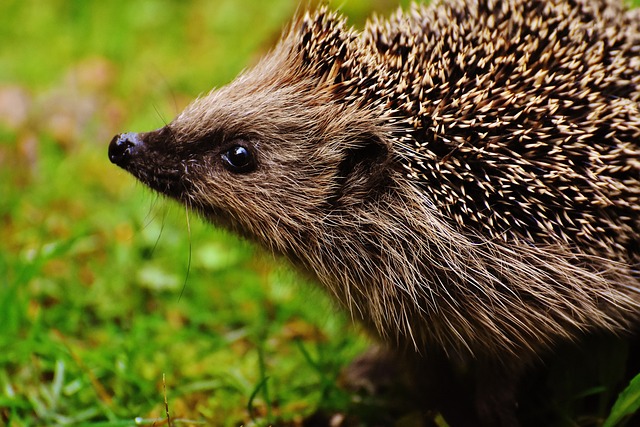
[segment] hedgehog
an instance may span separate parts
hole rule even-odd
[[[530,365],[563,344],[599,334],[636,337],[640,314],[640,16],[615,0],[449,0],[398,11],[388,19],[373,17],[360,31],[349,27],[344,17],[324,7],[295,19],[274,50],[228,85],[197,99],[167,125],[152,132],[116,134],[109,146],[109,159],[153,189],[180,202],[209,221],[263,246],[314,278],[353,317],[421,373],[418,381],[428,383],[444,365],[451,372],[475,372],[468,412],[449,401],[442,381],[431,390],[451,425],[516,425],[517,380]]]

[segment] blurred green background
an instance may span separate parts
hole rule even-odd
[[[301,6],[293,1],[52,0],[48,1],[3,0],[0,4],[0,425],[133,425],[137,416],[150,425],[154,418],[165,418],[165,394],[172,417],[220,425],[267,425],[272,422],[295,424],[319,409],[338,410],[349,400],[335,385],[339,369],[367,346],[365,342],[325,297],[270,256],[190,216],[190,231],[184,209],[155,195],[107,160],[107,146],[114,133],[151,130],[169,121],[195,96],[230,81],[276,43],[284,26]],[[395,0],[338,2],[354,25],[361,25],[373,9],[384,14],[398,5]]]

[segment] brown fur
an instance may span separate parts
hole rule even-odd
[[[324,10],[298,20],[271,54],[230,84],[197,100],[164,129],[134,136],[127,134],[114,138],[112,159],[156,190],[176,198],[213,222],[258,242],[313,275],[352,315],[371,327],[386,342],[425,357],[441,352],[456,361],[486,364],[493,371],[516,372],[558,343],[603,330],[621,335],[634,329],[640,317],[640,23],[616,2],[558,1],[452,2],[400,12],[388,21],[373,20],[361,34],[347,28],[342,19]],[[250,173],[232,173],[222,166],[220,154],[238,141],[248,145],[257,163]],[[487,405],[500,406],[503,397]]]

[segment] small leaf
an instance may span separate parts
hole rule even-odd
[[[251,418],[255,423],[254,408],[254,401],[260,391],[263,387],[266,387],[266,384],[270,377],[266,376],[257,384],[257,385],[251,394],[248,401],[247,405],[247,409]]]
[[[620,393],[620,394],[612,409],[610,414],[603,424],[603,427],[613,427],[617,425],[626,417],[634,413],[640,409],[640,374],[632,379],[628,387]]]

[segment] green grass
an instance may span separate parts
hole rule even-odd
[[[110,138],[118,132],[147,130],[163,126],[195,96],[227,82],[272,46],[297,6],[293,1],[191,1],[5,0],[0,3],[0,425],[29,426],[66,424],[96,426],[130,426],[138,416],[148,425],[165,416],[165,395],[172,418],[223,426],[295,423],[319,409],[344,410],[352,401],[335,383],[340,369],[368,346],[366,340],[324,295],[274,259],[246,243],[202,223],[173,203],[157,197],[107,161],[106,150]],[[361,23],[371,10],[387,11],[395,7],[393,0],[362,1],[342,5],[352,22]]]

